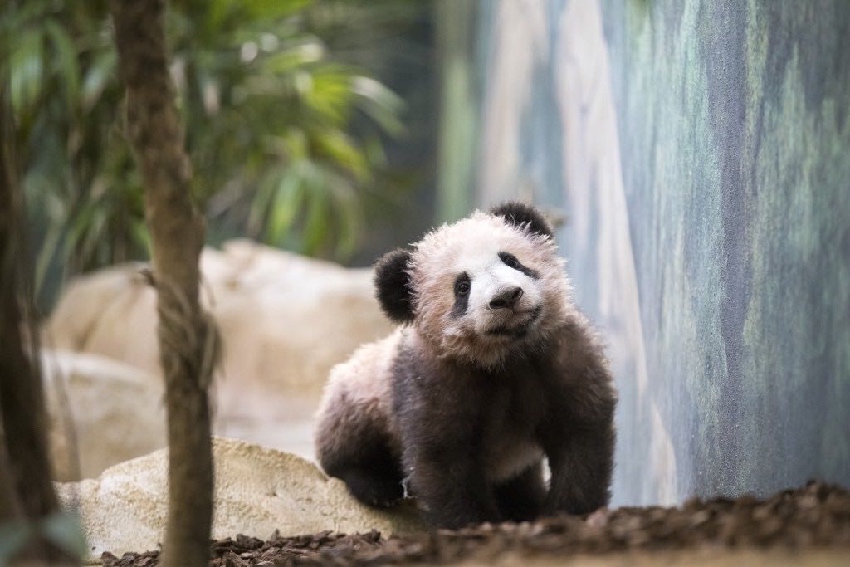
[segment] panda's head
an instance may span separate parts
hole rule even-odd
[[[453,357],[484,366],[501,365],[512,353],[522,353],[542,343],[556,326],[562,323],[570,289],[554,240],[551,227],[537,210],[527,205],[511,202],[498,206],[487,212],[477,212],[453,224],[436,228],[410,249],[397,249],[383,256],[377,263],[375,279],[378,298],[385,313],[394,321],[413,324],[422,338],[440,356]]]

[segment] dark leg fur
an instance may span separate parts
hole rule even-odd
[[[428,521],[434,526],[447,529],[457,529],[467,526],[484,522],[497,522],[502,520],[492,491],[486,480],[483,469],[475,463],[468,450],[464,451],[452,450],[446,444],[445,451],[435,447],[430,450],[426,450],[427,456],[420,450],[410,450],[417,445],[410,444],[406,448],[407,452],[405,462],[410,473],[409,480],[412,493],[426,506]],[[420,445],[425,445],[424,440]]]
[[[609,490],[613,466],[612,458],[614,439],[614,432],[611,426],[600,425],[595,431],[587,431],[575,436],[566,444],[549,453],[551,472],[550,488],[545,510],[549,515],[561,512],[577,515],[584,515],[608,504],[610,494]]]
[[[615,432],[613,420],[616,403],[616,393],[601,351],[578,321],[564,329],[565,343],[570,345],[570,350],[564,352],[563,376],[572,378],[555,384],[555,390],[551,397],[554,401],[548,417],[538,429],[542,446],[548,458],[551,472],[550,487],[544,511],[548,514],[563,512],[576,515],[584,515],[608,504],[613,466]]]
[[[411,492],[428,510],[427,518],[432,525],[439,528],[454,529],[484,522],[499,522],[501,518],[492,488],[487,479],[483,455],[485,409],[492,396],[488,390],[482,390],[475,379],[456,367],[447,368],[444,373],[413,365],[406,367],[413,359],[400,356],[394,391],[403,455],[404,470],[407,475]]]
[[[343,480],[352,496],[364,504],[375,507],[390,507],[398,503],[403,497],[403,491],[401,475],[386,475],[386,471],[380,471],[351,467],[332,475]]]
[[[321,434],[318,443],[318,453],[320,464],[328,475],[339,478],[345,482],[350,493],[361,502],[367,505],[377,507],[389,507],[403,499],[402,473],[400,460],[391,448],[390,440],[377,425],[360,422],[356,428],[351,426],[352,420],[345,434],[345,443],[323,443]]]
[[[530,467],[514,478],[500,485],[496,486],[495,491],[496,498],[503,519],[519,522],[533,520],[541,513],[546,497],[546,489],[540,463]]]

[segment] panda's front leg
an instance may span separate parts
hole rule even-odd
[[[550,467],[550,486],[544,510],[548,516],[561,512],[577,515],[587,514],[608,504],[609,500],[613,461],[614,430],[610,423],[600,422],[591,424],[573,424],[563,429],[563,436],[552,435],[544,444]]]
[[[458,440],[441,439],[423,435],[420,439],[408,439],[405,444],[404,459],[404,470],[411,493],[424,504],[429,522],[437,528],[456,529],[473,524],[501,521],[493,489],[489,485],[475,446]]]
[[[394,380],[393,399],[394,422],[402,452],[403,475],[410,494],[418,499],[427,509],[427,516],[431,524],[440,528],[455,529],[474,524],[501,520],[494,487],[490,485],[485,464],[485,434],[490,396],[474,379],[456,367],[443,368],[433,362],[424,361],[409,351],[400,355]]]

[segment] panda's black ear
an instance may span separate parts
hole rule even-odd
[[[408,271],[410,265],[411,251],[403,249],[397,249],[387,253],[378,260],[375,266],[374,280],[376,289],[376,295],[382,309],[391,320],[400,323],[414,320],[412,301],[412,293],[410,277]]]
[[[509,224],[527,228],[530,232],[550,237],[554,237],[553,229],[542,213],[532,206],[519,202],[512,201],[503,203],[494,207],[490,211],[492,215],[504,217]]]

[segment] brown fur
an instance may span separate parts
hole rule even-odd
[[[400,280],[411,294],[412,321],[382,341],[361,347],[349,361],[333,369],[320,410],[316,439],[319,461],[328,474],[342,478],[354,496],[370,505],[388,505],[404,496],[402,481],[421,502],[435,526],[451,528],[487,521],[532,519],[542,513],[587,513],[607,504],[613,464],[615,393],[603,354],[585,318],[572,305],[569,285],[552,239],[493,215],[478,213],[454,225],[441,227],[426,236],[409,255],[408,277]],[[501,317],[510,322],[511,313],[482,311],[476,303],[468,316],[452,316],[452,286],[458,270],[492,270],[488,265],[477,268],[472,264],[504,249],[515,255],[537,277],[524,279],[528,295],[543,305],[540,320],[523,337],[488,337],[481,334],[480,323],[488,317]],[[542,479],[542,456],[548,457],[551,475],[548,490]],[[396,257],[391,265],[403,265]]]

